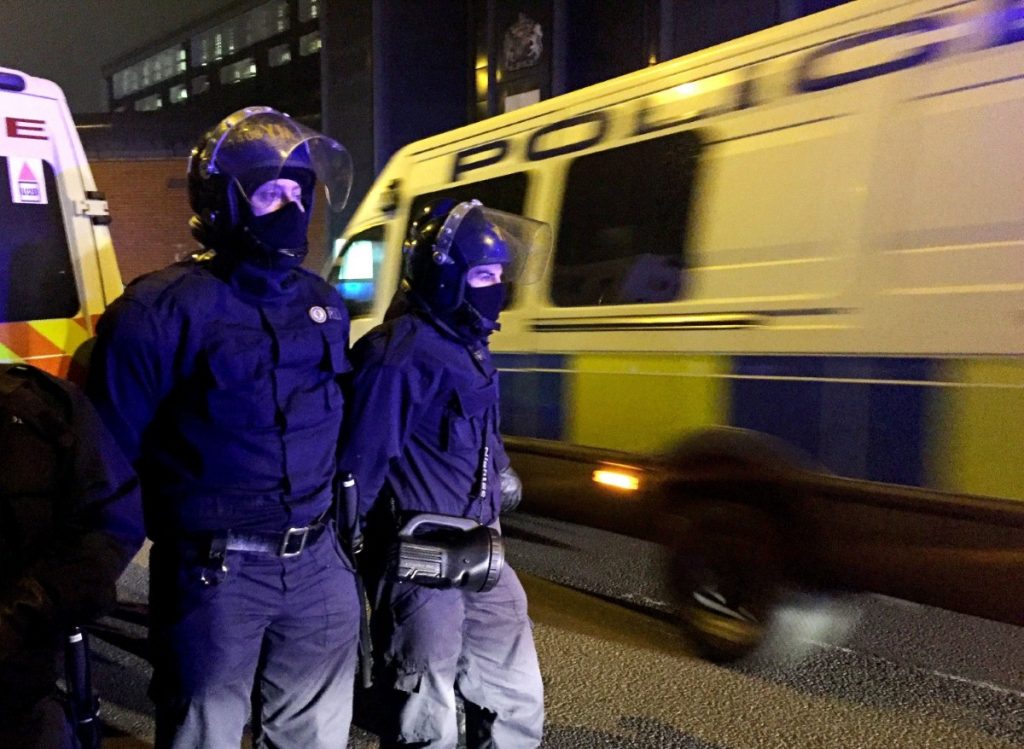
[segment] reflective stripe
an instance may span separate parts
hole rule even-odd
[[[15,355],[25,360],[35,357],[64,354],[62,349],[48,338],[40,333],[28,322],[21,323],[9,323],[0,325],[0,342],[4,343]],[[64,321],[65,325],[71,321]]]
[[[32,328],[62,351],[72,354],[89,339],[90,335],[85,326],[85,318],[74,318],[69,320],[54,320],[34,321],[29,323]]]
[[[502,372],[502,431],[508,434],[652,456],[670,449],[688,434],[705,426],[728,425],[771,434],[817,459],[828,470],[840,476],[954,492],[1024,500],[1024,465],[1016,448],[1024,441],[1024,360],[1012,357],[976,358],[747,355],[714,355],[611,353],[542,355],[502,352],[494,357]]]
[[[29,363],[48,373],[77,380],[81,374],[73,361],[74,354],[91,336],[84,317],[77,318],[7,323],[0,323],[0,363]]]

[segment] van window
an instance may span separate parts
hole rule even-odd
[[[450,197],[458,201],[473,199],[480,200],[485,206],[510,213],[522,214],[525,203],[525,198],[528,180],[525,173],[519,172],[492,179],[473,183],[464,183],[450,186],[435,192],[423,194],[414,198],[410,211],[410,221],[427,202],[443,197]]]
[[[557,306],[576,306],[667,302],[680,298],[684,291],[686,256],[684,247],[700,139],[691,130],[583,156],[574,161],[568,172],[552,273],[551,299]]]
[[[384,255],[384,243],[385,229],[382,224],[365,230],[351,237],[341,250],[329,274],[328,282],[334,285],[343,298],[351,317],[365,316],[371,313]]]
[[[80,307],[54,172],[50,164],[42,160],[0,157],[0,294],[0,322],[10,322],[73,317]]]

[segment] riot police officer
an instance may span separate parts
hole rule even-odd
[[[133,282],[100,320],[90,376],[90,394],[141,477],[148,536],[153,540],[150,562],[150,603],[157,747],[239,747],[251,701],[254,746],[337,747],[347,743],[360,609],[352,567],[338,541],[332,518],[332,488],[343,405],[340,376],[348,370],[348,317],[340,296],[326,282],[299,266],[307,252],[307,234],[316,186],[323,185],[332,209],[342,207],[351,182],[351,160],[341,144],[268,107],[248,107],[229,116],[200,138],[189,159],[188,183],[193,233],[208,251]]]
[[[524,591],[513,570],[495,558],[503,491],[499,475],[504,474],[509,505],[519,500],[499,431],[498,376],[488,349],[489,336],[497,328],[508,280],[529,281],[523,270],[528,254],[542,251],[547,226],[485,207],[478,202],[441,199],[426,205],[413,220],[405,244],[404,294],[393,305],[386,322],[369,333],[353,347],[354,376],[340,458],[342,468],[353,471],[360,489],[360,514],[366,518],[366,551],[377,679],[387,691],[391,706],[382,736],[382,746],[455,747],[458,739],[456,693],[463,696],[467,746],[524,749],[540,745],[543,722],[543,690]],[[429,530],[423,535],[405,535],[413,526]]]
[[[61,637],[72,625],[83,624],[114,602],[116,580],[144,540],[137,478],[86,398],[74,385],[24,365],[0,366],[0,747],[63,749],[77,745],[56,696],[54,658]]]

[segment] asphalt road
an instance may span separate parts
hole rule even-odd
[[[887,749],[956,749],[1024,747],[1024,630],[875,596],[799,597],[784,611],[766,648],[747,660],[726,668],[701,661],[672,625],[660,576],[661,554],[656,547],[630,538],[521,514],[505,521],[510,560],[527,588],[546,688],[547,723],[543,748],[702,749],[760,749],[764,747]],[[110,631],[94,641],[96,682],[104,700],[103,716],[109,736],[105,746],[126,749],[152,746],[152,709],[145,695],[149,666],[136,653],[144,628],[121,619],[107,621]],[[145,595],[145,569],[135,563],[122,581],[122,595],[141,601]],[[378,746],[375,737],[356,726],[350,746],[360,749]]]

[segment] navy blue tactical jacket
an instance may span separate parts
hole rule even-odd
[[[19,578],[31,578],[40,582],[65,622],[84,621],[114,599],[114,582],[143,543],[143,526],[138,480],[84,394],[72,384],[25,366],[0,367],[0,466],[0,601],[7,601]]]
[[[181,262],[133,282],[100,320],[87,390],[127,456],[135,463],[142,483],[148,535],[156,540],[192,532],[238,529],[276,531],[308,524],[329,509],[343,405],[339,376],[350,369],[347,357],[349,326],[347,312],[337,292],[319,277],[300,269],[272,272],[243,263],[230,264],[217,260]]]
[[[488,525],[498,517],[501,504],[499,471],[509,464],[499,432],[498,374],[485,344],[470,346],[449,335],[416,312],[407,312],[373,329],[353,347],[352,356],[355,369],[338,466],[356,475],[360,498],[360,516],[364,518],[379,495],[394,498],[400,513],[432,512],[471,518]]]

